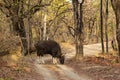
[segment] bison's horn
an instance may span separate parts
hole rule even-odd
[[[65,56],[65,54],[60,55],[63,56]]]

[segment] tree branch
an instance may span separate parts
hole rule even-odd
[[[39,3],[40,4],[37,4],[31,7],[29,11],[28,9],[24,14],[24,15],[22,16],[27,17],[28,14],[34,14],[42,8],[48,6],[50,6],[52,1],[54,0],[52,0],[47,4],[42,4],[42,0],[40,0]]]
[[[73,27],[69,26],[67,26],[68,29],[73,38],[75,38],[75,36],[73,32],[72,34],[72,30],[75,31],[75,29]]]

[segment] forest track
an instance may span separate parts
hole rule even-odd
[[[82,46],[84,47],[83,52],[84,50],[84,56],[91,56],[100,55],[98,54],[102,53],[101,43],[97,43],[95,44],[91,44]],[[75,45],[70,46],[72,45],[70,45],[69,49],[68,47],[62,49],[66,49],[63,51],[67,51],[66,50],[68,51],[64,53],[66,53],[66,58],[71,58],[75,56]],[[112,47],[111,46],[110,41],[108,46],[109,50],[109,51],[113,51]],[[105,47],[105,51],[106,50],[106,46],[103,47]],[[105,45],[105,43],[103,44]]]
[[[40,60],[36,59],[34,63],[37,73],[38,73],[43,76],[44,80],[49,80],[47,79],[52,80],[95,80],[91,78],[82,73],[80,74],[76,73],[78,72],[76,71],[72,68],[64,64],[64,65],[57,64],[55,65],[51,63],[49,64],[45,63],[47,64],[39,64],[38,61]],[[89,56],[96,55],[96,53],[101,53],[101,45],[99,42],[98,44],[86,45],[84,45],[84,54],[85,56]],[[73,45],[71,48],[70,46],[67,50],[66,59],[67,59],[71,58],[75,56],[75,49]],[[50,61],[52,60],[50,56],[45,56],[44,59],[46,63],[46,61]],[[111,48],[110,45],[109,48]],[[66,49],[65,47],[64,49]]]
[[[52,64],[54,65],[50,64],[40,64],[36,63],[33,65],[35,65],[37,73],[38,73],[43,76],[44,80],[49,80],[47,79],[52,80],[93,80],[89,78],[82,74],[83,75],[80,75],[73,69],[65,65],[61,65],[57,64],[56,65]]]

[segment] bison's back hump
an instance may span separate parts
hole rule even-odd
[[[39,41],[36,46],[36,48],[43,49],[48,50],[46,51],[50,51],[54,49],[57,49],[55,50],[60,49],[60,47],[58,43],[52,40],[49,40],[45,41]]]

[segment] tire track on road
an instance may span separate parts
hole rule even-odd
[[[61,65],[59,64],[55,65],[49,64],[38,64],[36,61],[34,64],[36,68],[36,71],[43,76],[44,80],[93,80],[89,78],[83,74],[79,75],[81,74],[77,74],[76,70],[75,72],[73,68],[72,70],[72,68],[65,65]]]
[[[58,78],[58,80],[73,80],[71,79],[67,76],[66,75],[62,70],[55,65],[47,65],[46,67],[53,71],[54,71],[54,73]]]
[[[83,74],[79,75],[80,74],[76,74],[78,73],[76,72],[71,68],[65,65],[55,65],[62,70],[65,74],[65,75],[71,79],[72,80],[93,80],[89,78]]]
[[[37,72],[43,76],[44,80],[59,80],[57,78],[53,73],[53,72],[48,69],[47,69],[45,65],[35,63],[36,68]]]

